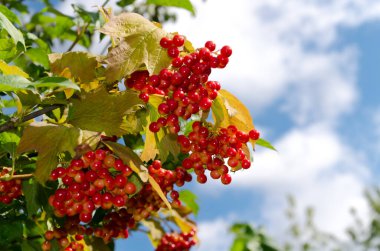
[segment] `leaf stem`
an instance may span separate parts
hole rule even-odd
[[[1,125],[0,126],[0,133],[2,132],[11,130],[17,127],[17,124],[21,122],[22,123],[47,113],[51,111],[61,107],[63,105],[51,105],[53,106],[46,107],[28,114],[21,119],[19,118],[11,118],[10,121],[7,122]]]

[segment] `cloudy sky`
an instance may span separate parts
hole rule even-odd
[[[249,171],[234,173],[232,185],[226,187],[217,182],[210,182],[205,185],[194,185],[201,207],[198,217],[201,243],[198,250],[205,251],[227,251],[232,239],[227,230],[231,222],[244,221],[257,225],[264,225],[269,232],[278,237],[284,236],[287,224],[284,214],[286,206],[286,196],[290,194],[295,197],[299,208],[299,217],[303,217],[303,210],[307,205],[316,208],[316,223],[320,228],[343,237],[344,229],[350,222],[349,207],[355,207],[364,216],[367,209],[363,196],[363,189],[378,184],[380,157],[380,69],[380,2],[373,0],[334,0],[330,1],[310,0],[242,0],[236,1],[220,0],[194,1],[198,12],[195,18],[185,11],[180,11],[178,22],[164,26],[167,30],[182,33],[198,47],[208,40],[214,40],[218,46],[229,45],[233,48],[233,55],[226,70],[213,73],[212,78],[221,82],[224,88],[230,91],[243,100],[252,113],[256,127],[262,132],[262,136],[272,142],[279,152],[257,148],[253,167]],[[133,238],[117,243],[117,250],[150,250],[147,238],[138,235]],[[62,9],[68,9],[70,5],[66,4]]]

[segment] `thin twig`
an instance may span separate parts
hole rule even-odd
[[[0,126],[0,133],[2,132],[11,130],[17,127],[17,124],[21,122],[25,122],[32,119],[47,113],[58,108],[62,106],[63,105],[53,105],[48,107],[42,108],[43,109],[31,113],[25,116],[21,119],[17,118],[11,118],[11,120],[1,125]]]
[[[82,29],[82,30],[78,32],[76,37],[72,44],[71,45],[66,52],[70,52],[75,46],[79,41],[87,29],[90,24],[89,21]]]
[[[2,177],[0,177],[0,180],[7,180],[22,179],[28,179],[33,177],[33,174],[31,173],[29,174],[20,174],[7,177],[6,176]]]

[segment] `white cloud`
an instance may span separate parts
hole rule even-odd
[[[198,225],[198,236],[200,239],[200,243],[196,250],[203,251],[221,251],[228,250],[228,247],[232,244],[233,236],[227,231],[233,222],[231,219],[226,219],[218,218],[213,220],[200,222]]]
[[[308,206],[313,206],[316,210],[316,222],[319,227],[342,236],[345,228],[350,221],[349,209],[354,206],[362,216],[366,214],[367,206],[363,194],[364,185],[369,175],[364,158],[348,146],[344,145],[334,132],[323,126],[314,126],[312,127],[292,130],[283,137],[274,143],[278,149],[278,153],[265,151],[255,154],[255,162],[252,168],[248,171],[237,173],[233,178],[233,188],[258,189],[264,194],[264,204],[261,209],[263,217],[267,222],[269,227],[278,234],[285,228],[286,222],[283,216],[286,206],[285,195],[292,194],[297,200],[302,210]],[[302,217],[301,210],[297,216]]]
[[[340,41],[338,30],[343,27],[355,27],[380,17],[380,3],[368,0],[358,1],[343,0],[329,1],[285,1],[277,0],[255,1],[243,0],[238,3],[234,4],[226,0],[211,0],[197,4],[198,15],[194,20],[184,12],[180,15],[178,23],[166,27],[184,33],[197,46],[201,46],[208,39],[216,41],[219,45],[228,44],[232,46],[234,50],[231,62],[226,71],[220,71],[215,74],[215,79],[223,79],[224,87],[234,92],[251,106],[260,111],[277,101],[282,100],[284,110],[298,124],[308,124],[317,120],[332,121],[340,115],[350,110],[357,99],[356,81],[357,53],[355,47],[351,46],[337,50],[333,47]]]

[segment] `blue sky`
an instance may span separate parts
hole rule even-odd
[[[218,251],[228,250],[232,238],[227,232],[228,226],[234,221],[245,221],[264,225],[274,236],[283,237],[287,224],[284,215],[287,194],[294,194],[300,208],[298,213],[301,218],[303,208],[310,205],[316,207],[316,222],[319,227],[343,237],[344,228],[350,223],[349,208],[354,206],[364,218],[368,208],[362,195],[364,188],[378,184],[380,157],[380,71],[380,2],[368,0],[345,0],[323,1],[242,0],[233,2],[225,0],[208,0],[195,2],[198,15],[194,18],[185,11],[180,11],[178,22],[163,27],[171,31],[177,31],[187,36],[195,46],[202,46],[206,40],[214,40],[218,46],[231,45],[234,51],[229,66],[224,70],[213,73],[213,79],[221,82],[222,86],[241,98],[250,109],[257,127],[265,138],[270,140],[278,149],[278,153],[257,148],[254,164],[250,170],[234,174],[232,184],[226,187],[217,182],[204,185],[191,185],[198,195],[201,209],[198,218],[201,242],[197,250]],[[133,238],[117,242],[117,250],[145,251],[152,250],[146,237],[138,234]],[[69,1],[61,6],[62,11],[71,12]],[[98,3],[94,1],[83,1],[88,7]],[[91,51],[96,52],[103,46],[95,46]]]

